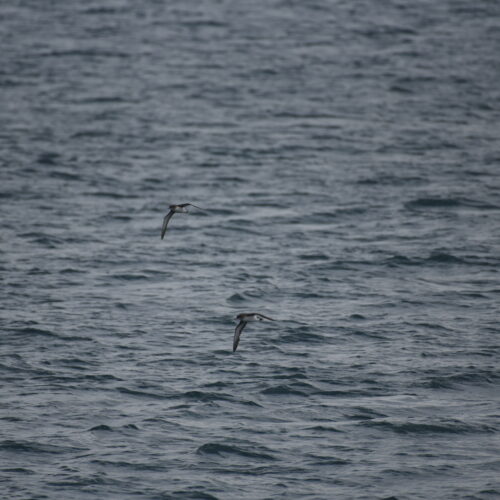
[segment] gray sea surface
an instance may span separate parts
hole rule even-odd
[[[11,500],[324,499],[451,499],[488,500],[500,498],[499,296],[500,292],[500,2],[489,0],[307,0],[145,0],[2,0],[0,12],[0,497]],[[236,353],[231,352],[236,314],[258,311],[277,320],[247,325]],[[191,202],[205,209],[174,215],[164,240],[159,239],[162,222],[170,204]]]

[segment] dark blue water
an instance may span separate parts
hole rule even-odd
[[[295,0],[67,1],[4,0],[0,5],[0,357],[0,490],[2,499],[109,499],[491,499],[500,497],[499,313],[500,279],[500,3],[495,1]],[[278,320],[246,326],[237,353],[231,353],[236,313],[258,311]],[[159,232],[170,203],[190,202],[210,210],[174,215],[164,241]]]

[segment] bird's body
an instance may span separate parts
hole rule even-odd
[[[188,213],[187,206],[191,206],[202,210],[204,210],[190,203],[186,203],[184,204],[170,205],[169,207],[170,211],[168,213],[164,218],[161,233],[161,239],[163,239],[165,235],[169,221],[175,213]]]
[[[235,330],[233,341],[233,352],[235,352],[238,346],[240,339],[241,334],[248,322],[253,322],[266,320],[275,321],[271,318],[266,316],[259,313],[241,313],[236,316],[236,318],[239,322]]]
[[[181,205],[171,205],[169,206],[170,210],[174,212],[175,213],[187,213],[188,211],[186,207],[187,206],[190,204],[183,204]]]

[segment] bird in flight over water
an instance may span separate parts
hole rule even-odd
[[[187,207],[192,206],[201,210],[203,209],[194,205],[190,203],[183,203],[185,204],[171,205],[169,207],[170,211],[164,218],[161,233],[161,239],[163,239],[165,235],[169,221],[175,213],[188,213]]]
[[[252,322],[266,320],[275,321],[275,320],[262,314],[258,313],[241,313],[235,317],[240,321],[236,327],[233,340],[233,352],[235,352],[238,346],[240,339],[241,334],[248,322]]]

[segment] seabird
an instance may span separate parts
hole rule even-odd
[[[248,322],[267,320],[274,321],[276,320],[259,313],[241,313],[235,317],[240,321],[236,327],[233,340],[233,352],[235,352],[238,346],[241,334]]]
[[[176,213],[189,213],[186,207],[191,206],[203,210],[199,207],[190,203],[184,203],[186,204],[171,205],[169,206],[170,210],[168,214],[164,217],[163,224],[161,232],[161,239],[163,239],[167,229],[167,226],[172,216]]]

